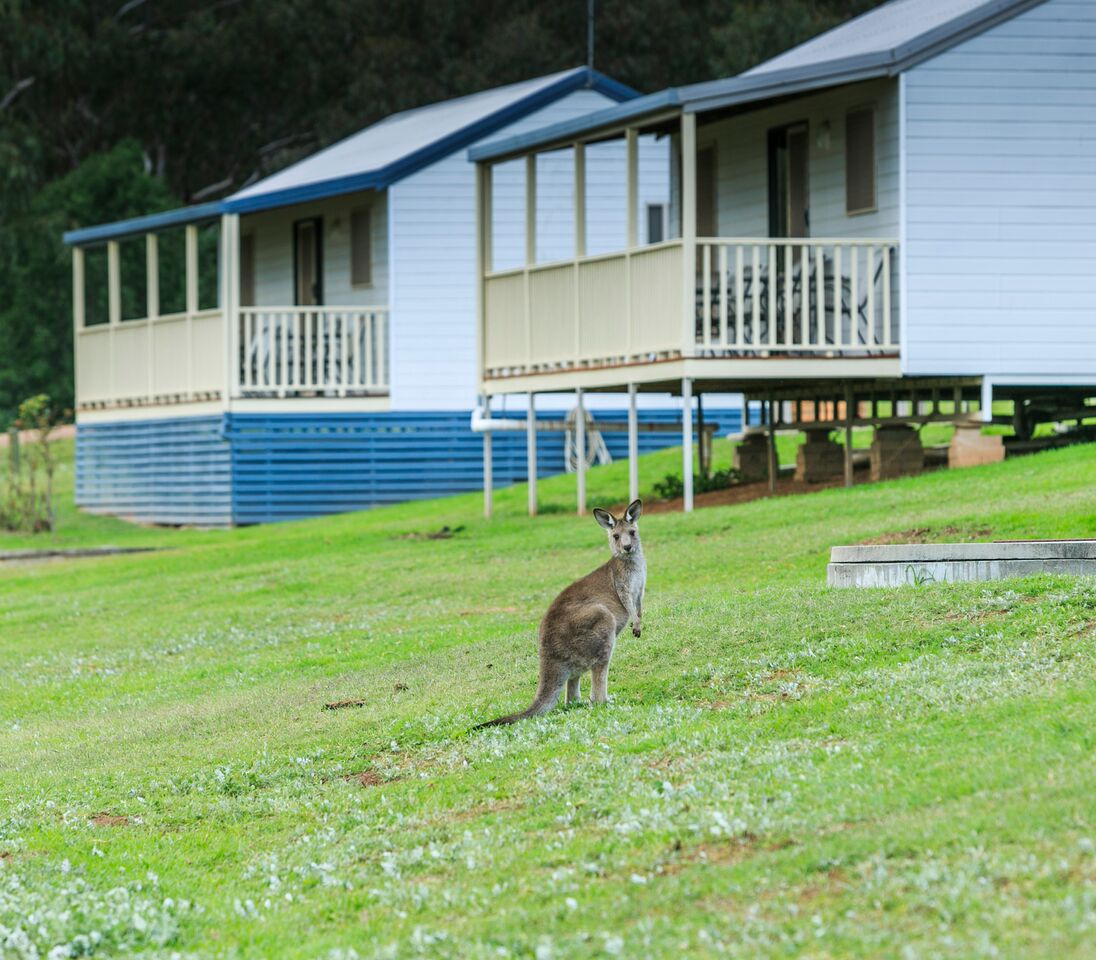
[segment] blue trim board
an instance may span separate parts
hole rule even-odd
[[[369,508],[377,505],[477,491],[482,488],[482,436],[470,431],[470,411],[372,414],[230,414],[223,417],[185,418],[78,425],[76,503],[86,510],[154,523],[223,526],[302,518]],[[497,488],[527,480],[525,431],[495,432],[493,444],[493,482]],[[563,472],[563,433],[538,433],[537,476],[544,477]],[[678,444],[674,433],[639,433],[640,454]],[[728,432],[739,429],[742,414],[736,409],[706,411],[706,419]],[[627,455],[627,435],[623,432],[602,434],[614,460]],[[640,422],[677,422],[680,413],[673,410],[640,410]],[[624,422],[626,412],[598,410],[594,420]],[[540,419],[559,419],[560,413],[540,412]]]
[[[64,232],[62,238],[64,243],[71,246],[91,244],[130,235],[155,231],[220,217],[225,208],[222,202],[216,201],[128,219],[112,223]]]

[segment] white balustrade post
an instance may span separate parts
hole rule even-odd
[[[231,400],[239,394],[241,360],[239,340],[240,282],[240,250],[239,215],[230,213],[222,216],[221,225],[221,306],[225,328],[225,371],[223,404],[227,408]]]

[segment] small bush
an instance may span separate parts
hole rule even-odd
[[[9,466],[6,483],[0,503],[0,527],[12,531],[36,533],[53,530],[55,522],[53,480],[56,465],[50,436],[54,426],[49,396],[42,394],[26,400],[20,405],[15,428],[34,432],[33,439],[24,445],[14,442],[9,451]]]
[[[731,487],[741,482],[741,474],[733,468],[715,471],[708,475],[694,474],[693,483],[694,493],[703,493]],[[653,487],[657,495],[663,499],[674,499],[684,496],[684,487],[682,477],[676,474],[667,474],[663,480],[654,483]]]

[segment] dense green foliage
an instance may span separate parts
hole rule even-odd
[[[68,229],[218,197],[395,111],[570,67],[585,61],[585,0],[400,0],[156,0],[42,0],[0,0],[0,344],[0,426],[12,416],[19,400],[38,391],[71,403],[70,278],[59,234]],[[872,5],[878,0],[695,0],[603,0],[598,4],[596,65],[642,91],[733,74]]]
[[[496,521],[482,521],[476,495],[312,521],[222,532],[146,530],[61,510],[57,538],[164,545],[163,553],[0,568],[0,945],[2,956],[299,957],[816,957],[1090,957],[1096,918],[1093,711],[1096,707],[1096,589],[1091,581],[1044,577],[1005,582],[839,591],[823,586],[828,546],[908,531],[923,539],[1096,536],[1096,449],[1088,446],[887,483],[641,519],[650,572],[642,638],[622,637],[612,664],[609,706],[567,708],[510,729],[468,733],[474,722],[526,704],[534,691],[534,625],[556,590],[606,557],[605,535],[591,520],[564,513],[574,496],[574,476],[542,481],[543,517],[527,520],[522,486],[498,492]],[[626,464],[592,469],[589,484],[599,503],[621,501]],[[670,452],[642,459],[644,483],[670,468]]]

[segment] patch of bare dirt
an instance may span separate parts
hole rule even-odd
[[[970,542],[984,540],[993,534],[989,527],[975,527],[963,528],[950,525],[937,528],[931,527],[921,527],[898,531],[893,531],[859,541],[857,545],[926,544],[944,542]]]
[[[450,539],[462,532],[466,528],[463,525],[452,528],[448,526],[444,526],[435,531],[412,531],[397,535],[396,539],[416,541],[429,541]]]
[[[389,781],[385,781],[376,771],[370,769],[347,775],[344,779],[355,782],[365,788],[378,787]]]
[[[112,827],[125,826],[130,823],[128,816],[112,814],[108,812],[103,811],[93,815],[90,819],[91,824],[102,827],[107,826]]]
[[[325,703],[322,708],[324,710],[336,710],[348,708],[359,708],[364,707],[365,703],[364,699],[346,699]]]

